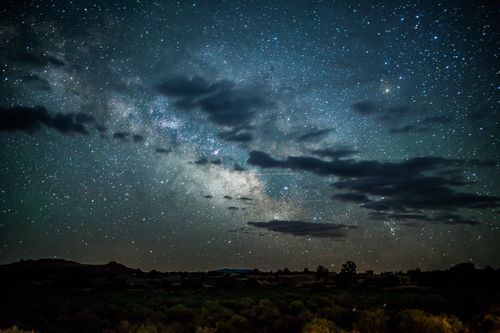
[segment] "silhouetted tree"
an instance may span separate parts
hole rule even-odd
[[[344,275],[347,275],[352,276],[356,275],[356,263],[355,265],[354,261],[347,261],[346,263],[342,265],[341,271],[340,273]]]
[[[326,269],[323,265],[319,265],[316,270],[316,279],[319,280],[323,278],[327,279],[328,277],[328,269]]]

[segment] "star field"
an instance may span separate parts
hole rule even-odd
[[[337,271],[345,260],[354,260],[361,270],[439,269],[470,260],[481,266],[499,266],[500,138],[498,35],[498,9],[493,2],[447,1],[432,2],[352,1],[90,1],[48,1],[7,1],[0,6],[0,262],[52,256],[90,263],[116,261],[146,270],[205,270],[223,267],[312,269],[321,264]]]

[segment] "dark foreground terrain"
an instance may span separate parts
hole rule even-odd
[[[473,264],[461,264],[444,271],[421,272],[416,270],[406,272],[375,274],[371,272],[357,273],[353,262],[346,263],[340,273],[329,272],[321,266],[315,271],[291,272],[287,269],[273,273],[242,270],[222,270],[204,273],[162,273],[153,271],[148,273],[128,268],[114,262],[104,265],[85,265],[69,261],[44,259],[35,261],[28,260],[0,266],[0,332],[141,332],[389,332],[500,332],[500,269],[475,269]]]

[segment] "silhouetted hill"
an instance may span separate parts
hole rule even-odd
[[[249,269],[245,269],[229,268],[223,268],[221,269],[217,269],[216,272],[228,274],[234,274],[232,273],[239,274],[247,274],[251,272],[253,270]]]
[[[0,265],[0,272],[9,273],[9,272],[30,273],[55,273],[63,271],[73,270],[93,274],[131,274],[136,272],[139,270],[129,268],[122,264],[112,261],[106,264],[98,264],[94,265],[90,264],[83,264],[62,259],[40,259],[36,260],[24,260],[3,265]]]
[[[91,279],[108,279],[116,278],[120,276],[129,276],[133,274],[141,273],[141,271],[129,268],[124,265],[114,262],[110,262],[106,264],[98,265],[83,264],[71,261],[60,259],[41,259],[37,260],[24,260],[4,265],[0,265],[0,288],[7,286],[15,286],[22,285],[34,281],[38,284],[47,286],[52,285],[61,288],[81,288],[90,286]]]

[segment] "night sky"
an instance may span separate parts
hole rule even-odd
[[[204,270],[232,267],[267,270],[315,268],[321,264],[336,272],[346,260],[355,260],[359,270],[445,269],[460,262],[473,261],[478,266],[500,266],[500,217],[499,6],[493,1],[140,1],[11,1],[0,4],[0,263],[36,258],[62,258],[88,263],[104,263],[112,260],[145,270]]]

